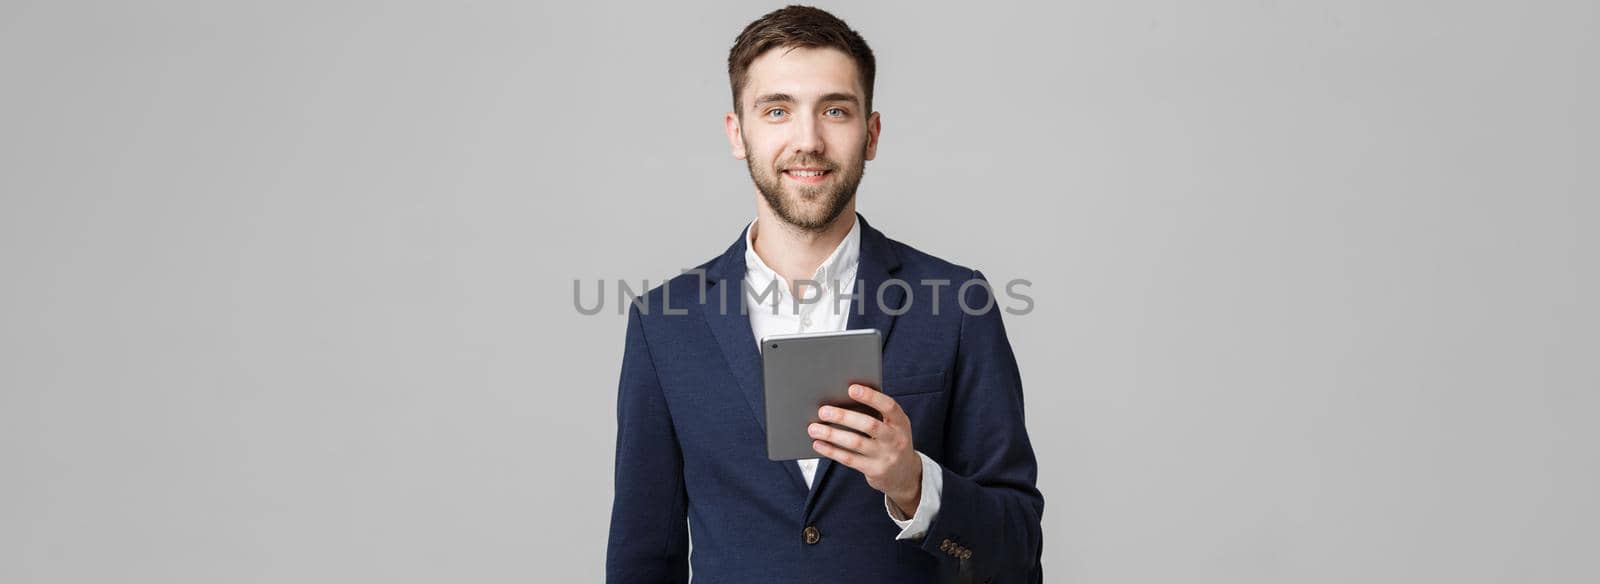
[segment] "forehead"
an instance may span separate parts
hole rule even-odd
[[[860,78],[855,62],[843,52],[834,48],[782,47],[767,51],[753,61],[747,71],[746,83],[743,93],[745,97],[770,93],[785,93],[800,99],[814,98],[829,93],[853,93],[861,96]]]

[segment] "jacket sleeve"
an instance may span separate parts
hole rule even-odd
[[[941,559],[946,571],[982,582],[1040,582],[1041,572],[1043,494],[1036,488],[1037,463],[1025,426],[1020,373],[1001,320],[1001,309],[981,273],[974,270],[972,278],[984,281],[957,292],[965,299],[956,361],[951,409],[946,421],[946,451],[942,466],[943,485],[940,510],[919,547]]]
[[[643,323],[636,305],[630,309],[617,400],[617,429],[614,478],[614,494],[606,560],[606,583],[687,583],[689,576],[688,556],[687,501],[683,476],[683,458],[646,338]]]

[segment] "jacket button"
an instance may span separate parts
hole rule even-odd
[[[803,538],[805,543],[809,545],[814,545],[820,541],[820,531],[814,526],[806,526],[803,531]]]
[[[952,546],[952,542],[948,539],[944,539],[940,546],[940,550],[948,554],[951,552]]]
[[[972,555],[970,549],[965,549],[965,548],[961,550],[959,557],[962,560],[966,560],[970,559],[971,555]]]

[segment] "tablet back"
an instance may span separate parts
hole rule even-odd
[[[770,460],[779,461],[818,457],[807,431],[808,424],[819,422],[818,409],[825,404],[856,410],[881,419],[875,410],[850,398],[847,390],[853,382],[881,389],[881,336],[875,328],[834,332],[773,335],[764,338],[761,343],[766,413],[767,450]]]

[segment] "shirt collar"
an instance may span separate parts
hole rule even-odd
[[[834,291],[834,282],[838,281],[840,290],[850,289],[847,282],[853,279],[860,255],[861,223],[856,217],[852,217],[852,227],[846,236],[816,270],[811,279],[821,284],[823,290]],[[747,280],[754,290],[764,290],[774,279],[779,282],[777,289],[780,295],[787,293],[787,286],[780,276],[763,261],[755,251],[753,243],[758,220],[752,220],[745,232],[746,245],[745,256]]]

